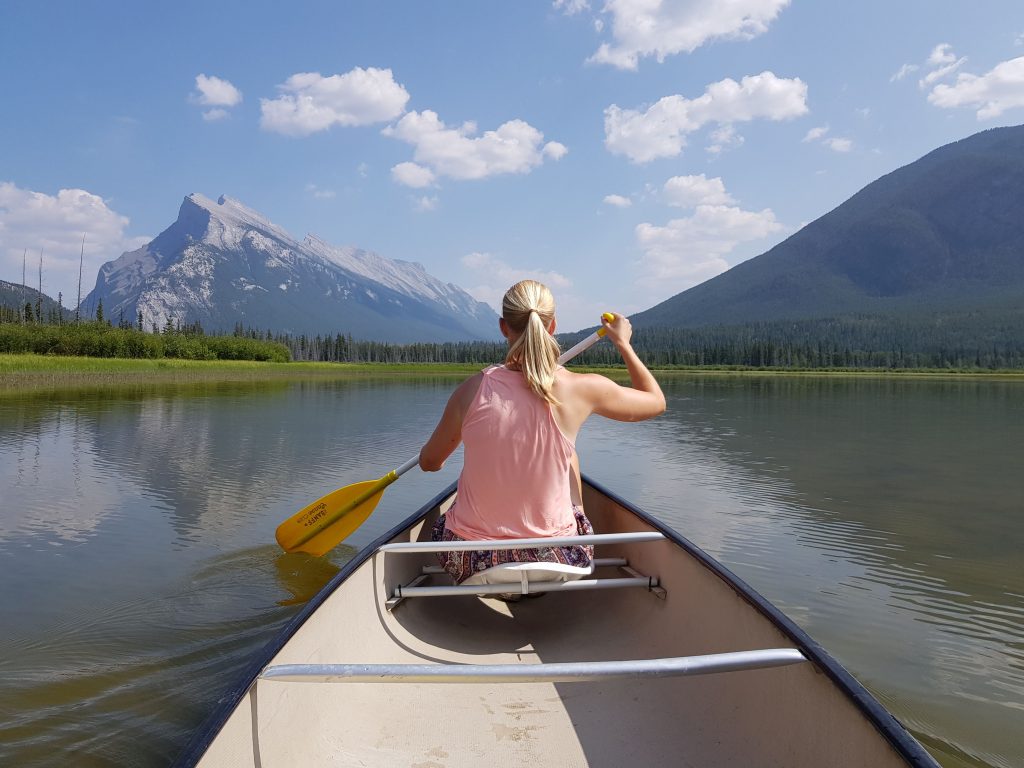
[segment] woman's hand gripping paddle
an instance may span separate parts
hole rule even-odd
[[[419,459],[418,455],[377,480],[360,482],[335,490],[307,506],[279,525],[276,531],[277,542],[287,552],[305,552],[319,557],[335,547],[363,524],[377,506],[386,488],[411,468],[418,465]],[[558,360],[558,364],[564,364],[596,343],[607,333],[603,326],[561,355]],[[601,316],[610,322],[616,318],[612,313],[606,313]]]

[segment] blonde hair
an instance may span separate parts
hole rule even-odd
[[[560,346],[547,330],[555,316],[555,301],[550,291],[544,284],[531,280],[524,280],[513,285],[505,294],[502,304],[502,316],[511,331],[519,335],[511,345],[506,356],[505,365],[522,371],[531,390],[550,404],[559,405],[552,393]]]

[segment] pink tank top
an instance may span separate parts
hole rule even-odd
[[[483,370],[480,388],[463,418],[464,467],[459,479],[457,501],[446,517],[446,527],[465,539],[492,539],[571,535],[577,531],[570,493],[569,477],[574,444],[565,437],[555,422],[549,404],[530,390],[522,373],[499,365]]]

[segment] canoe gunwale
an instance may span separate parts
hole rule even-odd
[[[788,636],[814,665],[826,674],[851,700],[902,757],[914,768],[941,768],[938,762],[872,694],[816,641],[790,618],[737,575],[685,537],[625,499],[584,475],[583,482],[634,514],[647,524],[655,528],[735,589],[740,596]]]
[[[662,534],[722,580],[750,605],[786,635],[815,667],[826,674],[906,762],[915,768],[940,768],[939,764],[888,710],[851,674],[822,647],[780,610],[739,577],[688,539],[602,485],[583,474],[582,481]],[[341,569],[266,645],[239,677],[238,682],[221,695],[217,705],[172,764],[173,768],[183,768],[196,765],[247,693],[273,659],[336,589],[384,545],[418,522],[455,492],[458,483],[452,483],[419,509],[360,550]]]
[[[341,569],[276,636],[271,639],[239,678],[238,683],[223,693],[216,708],[208,717],[174,762],[171,768],[184,768],[196,765],[250,688],[259,678],[262,672],[301,627],[345,580],[376,553],[377,549],[420,520],[457,490],[457,482],[453,482],[418,510],[370,543],[354,555]]]

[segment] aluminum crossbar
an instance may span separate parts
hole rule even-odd
[[[780,648],[682,657],[623,661],[482,665],[436,664],[290,664],[267,667],[260,676],[264,680],[281,682],[322,683],[497,683],[579,682],[614,679],[687,676],[784,666],[807,661],[800,650],[793,648]]]
[[[528,583],[529,593],[572,591],[637,587],[648,589],[660,586],[658,580],[652,577],[642,576],[640,577],[604,579],[584,579],[573,581],[537,581]],[[516,594],[522,593],[521,583],[507,583],[447,586],[409,587],[396,586],[392,598],[399,599],[415,597],[432,597],[461,595]]]
[[[525,538],[516,539],[438,542],[402,542],[383,545],[376,551],[391,553],[422,553],[456,551],[495,550],[554,547],[580,545],[591,545],[625,543],[640,543],[658,541],[664,539],[664,535],[656,531],[649,532],[634,532],[614,534],[595,534],[580,536]]]

